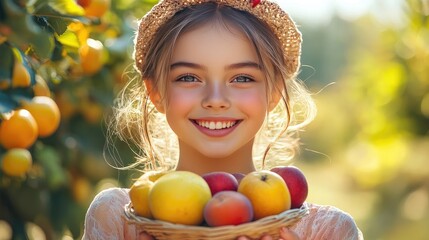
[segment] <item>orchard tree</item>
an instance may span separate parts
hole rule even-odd
[[[152,1],[68,0],[1,0],[0,5],[0,219],[10,226],[11,239],[26,239],[31,229],[39,229],[47,239],[58,239],[65,234],[77,239],[81,237],[85,212],[95,193],[108,186],[128,186],[132,174],[115,171],[115,167],[126,166],[133,161],[133,156],[128,148],[118,143],[115,150],[119,153],[112,157],[103,150],[106,143],[104,117],[108,116],[116,91],[124,84],[123,72],[132,72],[131,56],[133,36],[136,16],[141,16],[157,1]]]

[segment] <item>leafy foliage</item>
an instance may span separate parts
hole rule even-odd
[[[336,84],[329,87],[319,96],[315,96],[318,101],[320,110],[318,119],[305,135],[304,141],[329,157],[330,162],[349,174],[347,186],[355,191],[346,191],[355,198],[367,200],[356,202],[349,200],[347,205],[344,196],[337,204],[346,204],[353,216],[357,216],[358,222],[364,231],[365,239],[426,239],[429,233],[427,229],[417,227],[427,224],[429,220],[427,216],[429,199],[428,182],[429,171],[426,167],[429,142],[428,107],[429,84],[428,73],[429,46],[427,41],[429,30],[429,15],[424,6],[425,1],[409,0],[406,5],[403,25],[385,25],[370,16],[362,17],[340,31],[349,33],[349,44],[343,51],[346,57],[347,64],[337,73]],[[325,161],[326,157],[304,152],[304,156],[315,161]],[[361,215],[363,209],[370,209],[367,214]],[[320,134],[309,134],[316,132]]]
[[[0,219],[8,222],[12,230],[12,239],[25,239],[29,238],[27,228],[29,223],[39,227],[48,239],[58,239],[65,234],[77,239],[82,235],[82,224],[86,210],[95,193],[108,186],[127,186],[132,176],[128,174],[117,173],[105,161],[112,161],[109,156],[103,157],[103,149],[105,144],[103,115],[108,114],[117,88],[123,84],[122,73],[131,62],[128,49],[132,40],[133,29],[129,20],[124,17],[133,13],[127,8],[118,9],[115,4],[102,18],[85,17],[85,10],[73,0],[37,0],[33,1],[13,0],[0,1],[0,124],[7,119],[10,112],[21,107],[23,102],[31,100],[38,93],[36,89],[41,80],[46,83],[47,90],[60,108],[61,116],[61,126],[52,136],[37,139],[36,143],[29,148],[33,159],[33,166],[25,177],[12,177],[5,174],[0,170]],[[100,40],[105,46],[103,50],[102,68],[94,74],[82,73],[80,49],[89,38]],[[14,69],[15,64],[23,64],[31,79],[29,86],[13,87],[15,74]],[[134,160],[130,150],[119,143],[117,150],[121,152],[120,164],[126,165]],[[135,3],[136,9],[149,8],[150,2]],[[7,150],[0,145],[0,159]],[[119,5],[123,5],[123,1],[114,1]]]

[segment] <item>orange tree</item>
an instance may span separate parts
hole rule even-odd
[[[95,193],[107,185],[129,186],[131,174],[118,172],[106,163],[112,163],[116,166],[125,166],[133,161],[131,151],[120,143],[116,143],[115,155],[105,154],[104,116],[108,115],[116,91],[123,83],[123,73],[132,69],[131,58],[135,16],[140,17],[157,1],[63,0],[1,0],[0,5],[0,219],[10,226],[11,239],[24,239],[29,237],[29,226],[37,226],[47,239],[57,239],[66,234],[76,238],[81,238],[84,215]]]

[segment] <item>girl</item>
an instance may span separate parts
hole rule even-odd
[[[147,170],[184,170],[202,174],[215,171],[248,173],[268,164],[292,158],[297,141],[293,139],[292,131],[300,128],[314,117],[314,105],[307,91],[295,78],[299,68],[301,36],[294,23],[278,5],[270,1],[228,0],[165,0],[159,2],[140,22],[135,44],[135,65],[142,77],[133,84],[128,84],[117,103],[116,118],[111,125],[120,139],[128,141],[141,149],[141,162]],[[140,228],[126,222],[123,207],[130,201],[127,189],[114,188],[100,192],[93,201],[86,214],[84,239],[153,239]],[[354,221],[349,215],[334,207],[310,204],[310,213],[291,228],[279,229],[282,240],[300,239],[364,239]],[[271,239],[261,234],[261,239]],[[243,236],[238,239],[248,239]]]

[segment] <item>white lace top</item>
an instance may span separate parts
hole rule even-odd
[[[125,220],[124,207],[130,201],[128,193],[129,189],[121,188],[111,188],[101,192],[95,197],[86,214],[83,239],[88,240],[126,240],[137,239],[139,233],[144,229],[138,229],[135,224],[130,224]],[[309,204],[310,213],[291,228],[304,240],[363,240],[363,236],[352,217],[348,214],[334,207]]]

